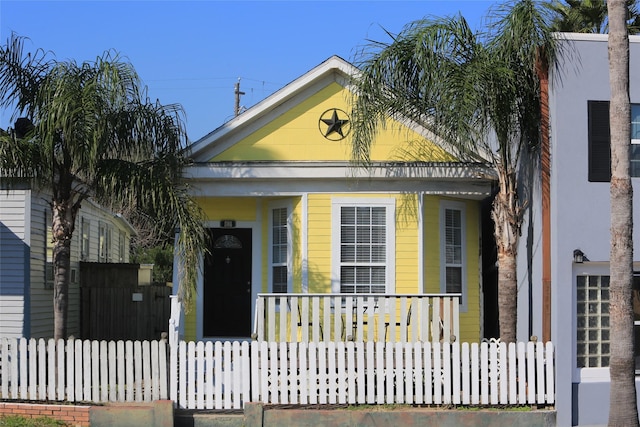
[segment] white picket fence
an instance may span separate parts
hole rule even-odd
[[[177,407],[189,409],[241,409],[249,399],[252,379],[256,370],[255,361],[252,361],[250,348],[255,348],[257,343],[241,342],[237,341],[215,342],[190,342],[180,341],[176,349],[172,345],[170,361],[171,380],[170,384],[170,399],[177,403]]]
[[[181,409],[240,409],[249,401],[277,404],[394,404],[553,405],[555,400],[554,350],[552,343],[471,343],[299,342],[183,342],[169,346],[163,341],[121,342],[66,340],[34,340],[0,338],[0,399],[83,402],[128,402],[170,399]]]
[[[0,398],[40,401],[95,402],[131,402],[150,401],[168,398],[167,377],[167,344],[163,341],[119,341],[59,340],[0,338]]]
[[[172,358],[171,372],[177,372],[176,386],[170,389],[170,397],[182,409],[221,409],[242,408],[245,402],[253,401],[274,404],[427,404],[512,405],[552,405],[555,399],[553,343],[521,343],[507,345],[503,343],[454,343],[312,342],[308,343],[272,342],[180,343],[176,358]]]

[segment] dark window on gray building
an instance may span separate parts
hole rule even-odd
[[[609,182],[611,177],[611,170],[610,165],[611,161],[610,146],[609,101],[588,101],[588,180],[591,182]],[[631,104],[631,133],[630,160],[630,173],[631,177],[640,177],[640,104]]]

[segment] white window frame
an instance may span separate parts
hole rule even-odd
[[[120,263],[124,263],[127,262],[126,256],[125,258],[127,244],[126,243],[126,234],[123,230],[119,230],[118,235],[118,247],[119,255],[118,253]]]
[[[572,274],[572,352],[573,382],[606,382],[610,381],[610,372],[609,367],[578,367],[577,362],[577,282],[578,276],[610,276],[610,262],[583,262],[585,263],[574,264]],[[633,261],[634,276],[637,276],[640,271],[640,262]],[[640,377],[636,369],[636,381]],[[634,321],[634,328],[640,322]]]
[[[452,266],[461,267],[461,292],[460,311],[467,312],[468,291],[467,268],[467,235],[466,231],[467,227],[466,222],[466,205],[464,202],[450,201],[440,201],[440,215],[439,219],[440,239],[440,290],[442,294],[447,294],[446,283],[446,270],[449,265],[446,261],[446,210],[453,210],[460,211],[461,221],[461,264],[456,264]]]
[[[111,262],[111,236],[112,232],[111,228],[108,223],[100,221],[99,223],[99,227],[98,252],[99,262]]]
[[[610,380],[609,367],[577,368],[577,277],[586,275],[603,276],[610,276],[610,267],[608,262],[585,262],[578,264],[574,264],[574,268],[572,274],[572,330],[571,334],[572,346],[572,366],[574,370],[573,382],[597,382]]]
[[[90,220],[89,220],[83,216],[81,219],[81,226],[80,247],[81,261],[90,261],[90,236],[91,232],[90,227]]]
[[[55,271],[53,255],[54,249],[52,223],[52,212],[45,208],[44,215],[44,231],[45,239],[44,243],[45,253],[45,274],[44,289],[53,289],[55,281]]]
[[[340,293],[341,288],[340,283],[341,259],[341,207],[384,207],[386,210],[385,224],[386,230],[386,249],[385,256],[386,260],[385,269],[385,294],[391,294],[395,293],[395,281],[396,261],[395,257],[396,249],[396,198],[345,198],[337,197],[332,199],[331,225],[332,251],[331,287],[333,293]]]
[[[292,203],[289,201],[276,201],[278,202],[273,202],[268,205],[268,289],[269,293],[273,293],[273,266],[279,266],[286,265],[287,269],[287,293],[293,292],[293,268],[292,261],[293,257],[292,232]],[[274,243],[273,238],[273,210],[282,209],[283,208],[287,210],[287,221],[286,225],[287,229],[287,258],[286,263],[273,263],[273,247]]]

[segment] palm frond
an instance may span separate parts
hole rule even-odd
[[[0,108],[13,109],[14,113],[11,117],[11,121],[15,121],[18,117],[25,116],[31,118],[31,112],[34,106],[34,99],[39,87],[40,82],[45,76],[47,71],[55,61],[51,57],[51,53],[40,49],[32,53],[24,53],[24,43],[27,39],[12,33],[5,46],[0,47]]]
[[[187,163],[183,108],[177,104],[164,105],[149,100],[147,93],[132,65],[123,59],[114,51],[107,51],[93,62],[57,61],[39,49],[35,54],[25,53],[24,39],[13,34],[5,46],[0,47],[0,106],[14,109],[17,116],[23,114],[33,122],[33,129],[18,139],[14,133],[0,131],[0,167],[3,173],[42,179],[51,187],[54,202],[71,208],[74,213],[84,198],[93,197],[110,206],[128,207],[154,218],[161,229],[183,229],[175,249],[181,258],[180,293],[188,306],[194,294],[200,256],[206,249],[206,234],[203,228],[203,214],[190,196],[182,178],[182,169]]]

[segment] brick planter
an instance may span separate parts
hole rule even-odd
[[[70,425],[75,426],[84,427],[90,425],[90,406],[65,405],[49,404],[21,403],[5,402],[0,402],[0,416],[21,416],[31,418],[47,417],[63,421]]]

